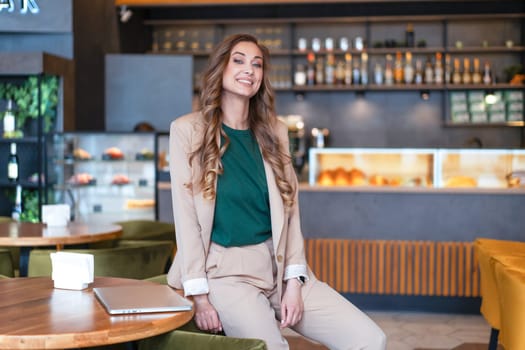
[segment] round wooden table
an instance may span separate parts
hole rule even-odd
[[[151,313],[145,314],[109,315],[98,301],[92,290],[92,287],[149,284],[154,282],[118,278],[96,277],[91,287],[82,291],[55,289],[52,280],[47,277],[35,277],[33,278],[17,278],[0,280],[0,345],[0,349],[63,349],[88,347],[127,342],[146,338],[173,330],[188,322],[193,316],[193,311]]]
[[[56,246],[57,251],[63,249],[64,245],[79,244],[97,242],[107,240],[116,239],[122,236],[122,227],[118,225],[87,223],[80,223],[72,222],[63,227],[49,227],[45,224],[41,223],[13,222],[0,222],[0,246],[9,246],[22,247],[20,257],[20,276],[26,276],[29,251],[29,248],[39,246]]]

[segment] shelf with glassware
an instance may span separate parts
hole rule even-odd
[[[54,188],[55,201],[68,203],[76,220],[88,222],[97,222],[112,223],[123,220],[140,219],[155,219],[156,192],[155,155],[155,134],[147,132],[137,133],[115,132],[69,132],[53,134],[53,153],[51,159],[53,173],[56,180]]]
[[[144,23],[153,28],[152,53],[189,54],[200,60],[205,58],[220,37],[237,32],[246,32],[254,34],[270,49],[273,60],[270,78],[276,91],[311,92],[352,91],[435,91],[485,89],[487,84],[493,85],[490,89],[504,89],[523,88],[523,75],[518,76],[525,51],[518,29],[522,26],[524,15],[511,13],[495,15],[466,15],[382,16],[372,17],[301,19],[297,18],[285,19],[237,20],[233,19],[217,20],[210,22],[195,20],[149,20]],[[441,76],[442,83],[428,80],[427,69],[437,70],[438,61],[442,74],[434,74],[436,79]],[[468,70],[468,79],[474,79],[477,71],[483,74],[484,82],[463,81],[464,73]],[[461,74],[459,79],[452,79],[454,71]],[[480,35],[464,35],[475,29]],[[410,70],[408,84],[406,80],[405,68]],[[196,73],[195,85],[198,92],[198,73]],[[487,83],[486,70],[490,75]],[[447,62],[449,79],[446,74]],[[418,78],[418,65],[421,73]],[[513,76],[519,77],[511,82]],[[410,55],[410,64],[406,61]],[[197,70],[202,63],[196,65]]]
[[[525,150],[484,149],[411,149],[327,148],[311,148],[309,152],[309,185],[321,190],[326,189],[412,191],[432,192],[455,191],[474,192],[485,191],[491,193],[525,193]]]
[[[29,53],[0,53],[0,108],[2,115],[0,146],[0,153],[6,156],[0,160],[0,169],[7,169],[0,173],[0,216],[11,216],[17,220],[35,222],[40,220],[42,204],[48,203],[50,182],[47,172],[46,156],[47,152],[46,134],[60,129],[71,120],[71,99],[73,94],[72,81],[72,61],[42,52]]]

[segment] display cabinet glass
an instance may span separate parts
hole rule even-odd
[[[437,150],[437,155],[439,167],[436,176],[437,187],[463,187],[486,188],[525,188],[525,150],[502,150],[494,149],[490,150],[478,149],[473,150],[469,149],[457,150],[445,149]]]
[[[435,154],[433,150],[419,149],[379,149],[347,148],[311,148],[309,152],[309,185],[332,186],[412,186],[430,187],[434,185]]]
[[[309,186],[373,186],[437,188],[510,189],[525,189],[525,150],[487,149],[370,149],[348,148],[311,148],[309,155]]]
[[[155,148],[155,133],[113,133],[109,132],[93,133],[78,133],[59,133],[53,135],[53,147],[52,156],[48,158],[48,165],[50,172],[54,177],[54,202],[59,203],[67,203],[71,205],[73,218],[79,221],[103,223],[113,223],[117,221],[137,219],[155,219],[155,185],[156,181],[155,168],[156,157]]]

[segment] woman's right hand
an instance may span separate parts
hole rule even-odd
[[[214,333],[222,332],[222,326],[217,312],[213,305],[209,301],[207,293],[201,295],[194,295],[193,298],[195,309],[195,316],[194,318],[197,326],[200,330],[207,331]]]

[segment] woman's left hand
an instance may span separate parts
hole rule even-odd
[[[296,325],[302,318],[304,307],[301,290],[302,286],[300,282],[296,279],[291,279],[286,282],[286,287],[282,298],[281,305],[281,328],[285,328],[287,327]]]

